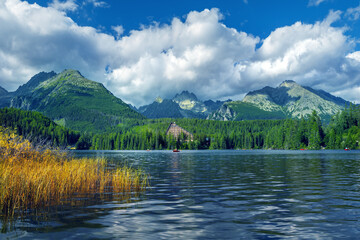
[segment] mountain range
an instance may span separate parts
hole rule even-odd
[[[142,114],[148,118],[198,118],[203,119],[207,118],[209,114],[216,110],[227,101],[217,101],[215,102],[211,100],[203,101],[199,100],[194,93],[191,93],[187,91],[183,91],[179,94],[177,94],[171,99],[162,99],[161,97],[157,97],[154,102],[148,105],[142,106],[137,111]]]
[[[228,121],[237,121],[244,120],[298,118],[305,117],[314,110],[325,120],[329,120],[331,116],[342,110],[351,103],[341,98],[336,97],[324,91],[302,86],[291,80],[284,81],[277,88],[265,87],[259,90],[250,92],[240,101],[215,101],[211,100],[203,101],[199,100],[194,93],[184,91],[170,99],[156,98],[154,102],[148,105],[142,106],[137,109],[117,98],[100,83],[86,79],[77,70],[65,70],[58,74],[54,72],[41,72],[32,77],[27,83],[21,86],[14,92],[9,92],[0,86],[0,107],[12,107],[27,110],[34,110],[42,113],[59,124],[78,131],[101,132],[106,131],[119,124],[147,118],[195,118]]]
[[[277,87],[273,88],[268,86],[258,90],[250,92],[240,101],[216,101],[208,100],[203,102],[197,98],[195,94],[187,91],[177,94],[171,99],[162,99],[159,97],[151,104],[140,107],[137,111],[149,118],[198,118],[214,120],[233,121],[263,119],[278,119],[307,117],[314,110],[320,115],[323,120],[328,121],[331,116],[344,109],[350,102],[338,97],[336,97],[322,90],[316,90],[309,87],[302,86],[291,80],[286,80]]]
[[[25,84],[21,86],[14,92],[10,93],[2,91],[1,105],[27,110],[34,110],[42,113],[59,124],[70,128],[74,130],[97,132],[105,131],[109,128],[129,119],[145,119],[142,115],[133,110],[125,103],[110,92],[100,83],[89,80],[84,77],[77,70],[66,70],[58,74],[54,72],[41,72],[34,76]]]
[[[209,115],[207,119],[222,120],[269,119],[294,118],[298,118],[305,117],[305,118],[315,110],[323,120],[328,121],[331,117],[331,116],[344,109],[346,105],[350,105],[350,102],[346,101],[342,98],[336,97],[324,91],[302,86],[291,80],[286,80],[279,85],[278,87],[274,88],[268,86],[256,91],[249,92],[242,101],[229,102],[222,105],[220,109]]]

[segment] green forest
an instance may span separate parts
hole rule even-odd
[[[57,125],[49,119],[36,112],[25,111],[9,108],[0,109],[0,125],[14,129],[20,134],[39,140],[49,141],[52,145],[74,147],[78,149],[107,150],[141,150],[185,149],[324,149],[360,149],[359,143],[360,139],[360,106],[351,105],[343,111],[333,116],[329,124],[323,124],[315,110],[311,115],[301,119],[263,120],[231,121],[222,121],[195,119],[142,119],[121,123],[109,131],[99,134],[89,132],[85,133],[76,132]],[[183,134],[178,140],[171,135],[166,135],[166,131],[171,121],[192,133],[194,137],[192,142]]]
[[[222,121],[191,119],[163,119],[139,121],[131,127],[125,128],[120,126],[111,133],[97,134],[92,136],[88,136],[87,140],[91,149],[98,150],[103,149],[110,150],[114,149],[119,150],[171,149],[175,148],[182,149],[320,149],[324,148],[329,149],[342,149],[346,148],[359,149],[360,133],[360,106],[351,105],[343,111],[333,116],[329,124],[324,125],[315,110],[309,117],[300,119],[269,120],[233,121]],[[171,122],[176,122],[179,126],[194,134],[194,141],[189,141],[184,135],[178,139],[166,135],[166,130]]]
[[[81,136],[80,132],[70,130],[58,125],[50,119],[46,117],[40,113],[35,111],[26,111],[18,109],[12,108],[4,108],[0,110],[0,124],[1,126],[15,130],[17,134],[23,136],[32,142],[36,144],[46,144],[54,147],[75,146]]]

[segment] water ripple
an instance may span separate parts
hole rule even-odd
[[[100,154],[113,161],[126,161],[132,165],[141,167],[151,175],[151,188],[145,195],[128,201],[114,201],[96,204],[82,208],[60,211],[44,225],[35,221],[22,221],[17,225],[16,236],[21,239],[81,239],[116,239],[120,238],[141,239],[297,239],[356,239],[360,230],[358,223],[360,216],[360,170],[358,170],[360,153],[356,151],[348,153],[333,151],[309,151],[305,153],[298,151],[184,151],[176,155],[169,151],[136,152],[130,151],[98,152],[86,154]],[[9,232],[6,236],[10,238],[14,237],[14,232]]]

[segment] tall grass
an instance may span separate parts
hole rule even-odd
[[[14,214],[23,212],[29,209],[36,209],[61,204],[62,201],[66,201],[77,195],[82,195],[98,193],[128,193],[141,191],[145,189],[148,183],[147,175],[142,170],[134,170],[128,167],[114,168],[108,168],[105,159],[75,159],[65,152],[57,150],[41,149],[34,148],[30,142],[5,129],[0,127],[0,214],[7,216],[14,216]]]

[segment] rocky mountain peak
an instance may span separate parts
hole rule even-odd
[[[59,74],[60,75],[65,76],[69,76],[73,75],[77,76],[84,77],[78,70],[70,69],[65,69],[64,71]]]
[[[186,100],[194,101],[198,101],[198,100],[195,94],[188,91],[183,91],[179,94],[176,94],[174,98],[173,97],[173,101],[178,102],[180,102]]]
[[[212,112],[220,108],[224,101],[215,101],[209,100],[204,102],[200,100],[198,100],[195,94],[188,91],[183,91],[179,94],[176,94],[174,98],[170,99],[164,99],[157,97],[155,101],[151,104],[142,106],[138,108],[138,112],[149,118],[158,118],[162,117],[171,118],[199,118],[204,119]]]
[[[344,105],[346,105],[346,101],[321,90],[315,90],[309,87],[302,86],[291,80],[286,80],[280,84],[277,88],[266,87],[260,90],[253,91],[246,96],[242,101],[253,104],[260,109],[268,112],[281,111],[287,116],[297,118],[311,114],[314,109],[322,118],[329,119],[331,115],[335,114],[343,109]]]
[[[112,95],[103,85],[103,84],[98,82],[92,81],[84,77],[78,70],[67,69],[53,77],[50,78],[40,83],[39,87],[53,91],[53,95],[60,92],[68,91],[83,92],[83,91],[87,92],[91,89],[92,91],[105,92]]]
[[[163,101],[163,100],[159,95],[155,100],[155,102],[160,103],[164,102]]]
[[[41,72],[33,76],[28,82],[23,85],[20,86],[15,92],[16,95],[20,95],[31,92],[32,91],[41,83],[57,75],[56,74],[54,71],[50,71],[52,72]]]
[[[78,81],[87,80],[79,71],[71,69],[65,69],[65,70],[58,74],[54,80],[56,80],[56,81],[61,79],[61,80],[69,82],[69,81],[71,82]]]
[[[301,86],[294,81],[292,80],[286,80],[282,82],[279,86],[280,87],[292,88],[294,87]]]

